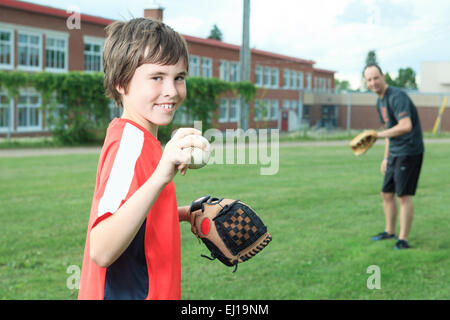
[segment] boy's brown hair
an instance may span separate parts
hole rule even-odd
[[[177,63],[181,57],[184,61],[187,71],[189,66],[189,56],[186,42],[182,36],[164,23],[146,18],[136,18],[126,22],[116,21],[105,28],[107,36],[104,46],[103,53],[104,85],[107,97],[114,99],[117,105],[122,106],[121,94],[116,89],[116,85],[124,88],[126,92],[136,69],[142,64],[149,63],[164,65],[173,65]]]

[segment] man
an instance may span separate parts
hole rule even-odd
[[[408,238],[412,224],[414,212],[412,198],[415,194],[422,164],[424,147],[421,127],[417,109],[407,94],[399,88],[388,86],[381,68],[377,65],[367,65],[364,70],[363,74],[369,90],[377,94],[377,110],[381,121],[385,126],[385,130],[377,132],[377,138],[385,138],[386,142],[384,157],[381,164],[381,171],[384,176],[381,194],[385,216],[386,230],[371,239],[373,240],[395,239],[395,228],[397,212],[396,193],[400,207],[400,232],[394,249],[403,249],[410,248]]]

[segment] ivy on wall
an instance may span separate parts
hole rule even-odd
[[[5,89],[10,99],[17,99],[21,88],[33,87],[42,97],[42,109],[45,110],[47,125],[52,128],[54,138],[66,145],[102,141],[108,124],[110,120],[110,100],[105,96],[103,84],[104,77],[102,73],[87,73],[79,71],[73,71],[65,73],[50,73],[46,72],[30,73],[19,71],[0,71],[0,88]],[[202,122],[204,130],[210,127],[214,111],[218,109],[218,98],[220,94],[231,91],[237,96],[241,96],[248,102],[252,101],[256,93],[256,89],[251,82],[228,82],[213,78],[192,77],[186,79],[187,95],[183,104],[191,118]],[[163,142],[168,140],[173,128],[173,124],[166,127],[160,128],[159,137]]]

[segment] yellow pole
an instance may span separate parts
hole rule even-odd
[[[446,102],[447,104],[448,97],[444,97],[442,103],[440,110],[440,111],[434,125],[433,130],[433,134],[437,134],[436,133],[441,122],[442,116],[445,108]]]

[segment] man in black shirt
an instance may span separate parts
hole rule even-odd
[[[367,65],[364,70],[364,77],[369,90],[377,94],[377,110],[381,121],[385,126],[385,130],[377,132],[378,138],[385,138],[386,144],[384,158],[381,164],[381,169],[384,179],[381,193],[385,215],[386,227],[385,231],[373,237],[373,240],[395,239],[395,227],[397,212],[397,207],[395,197],[396,193],[400,206],[400,232],[394,249],[402,249],[409,248],[408,238],[411,228],[413,217],[413,207],[412,198],[415,194],[423,159],[424,147],[421,127],[417,109],[407,94],[401,89],[387,85],[384,74],[378,65]]]

